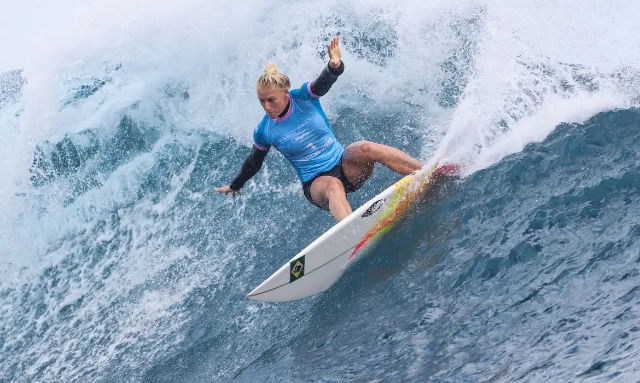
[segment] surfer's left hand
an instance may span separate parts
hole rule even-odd
[[[215,191],[226,195],[230,193],[232,193],[232,195],[235,199],[236,193],[240,196],[242,195],[240,189],[237,190],[231,189],[230,185],[227,185],[222,187],[213,189],[215,190]]]
[[[340,41],[339,37],[333,37],[331,42],[328,46],[328,52],[330,59],[329,65],[335,69],[339,68],[341,64],[341,60]]]

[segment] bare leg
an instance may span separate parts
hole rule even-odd
[[[422,168],[423,164],[407,154],[395,148],[388,146],[367,141],[358,141],[347,147],[343,156],[343,169],[349,181],[358,186],[362,185],[371,175],[373,171],[374,165],[377,162],[400,174],[405,175],[409,174]]]
[[[406,175],[422,168],[423,164],[407,154],[395,148],[388,146],[367,141],[359,141],[350,145],[344,152],[342,166],[347,179],[356,187],[360,187],[373,173],[375,162],[380,163],[401,174]],[[313,181],[310,189],[311,197],[315,203],[330,211],[338,223],[352,213],[352,209],[346,198],[346,193],[341,181],[334,177],[322,176]]]
[[[311,197],[316,203],[324,208],[328,208],[331,213],[338,223],[352,212],[352,208],[346,198],[346,193],[341,181],[335,177],[325,176],[321,176],[314,180],[311,186],[310,191]]]

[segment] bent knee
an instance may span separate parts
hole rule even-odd
[[[354,160],[358,162],[366,162],[375,161],[377,154],[377,148],[378,144],[365,140],[360,140],[350,145],[347,149],[349,153],[349,160]]]
[[[339,179],[335,178],[331,178],[326,184],[326,191],[325,195],[329,198],[330,198],[334,195],[339,194],[344,194],[346,193],[344,187],[342,183]]]
[[[328,203],[330,199],[341,194],[346,194],[344,187],[342,183],[339,179],[332,177],[322,177],[315,182],[314,182],[311,188],[311,195],[313,200],[323,205]]]

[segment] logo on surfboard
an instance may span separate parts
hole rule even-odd
[[[290,262],[290,283],[295,281],[305,275],[304,274],[305,257],[304,255]]]
[[[384,199],[381,199],[376,201],[363,213],[362,218],[365,218],[370,216],[381,208],[385,201]]]

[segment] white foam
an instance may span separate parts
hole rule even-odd
[[[513,7],[511,2],[496,1],[487,3],[484,20],[485,24],[474,58],[474,65],[462,99],[451,117],[450,124],[442,151],[452,155],[453,159],[470,164],[467,173],[491,165],[507,155],[520,150],[528,143],[542,140],[561,122],[580,122],[601,111],[630,107],[638,96],[640,57],[638,49],[628,49],[635,43],[627,37],[639,35],[640,27],[632,18],[639,8],[638,2],[627,2],[582,4],[547,2],[522,2]],[[630,75],[624,75],[630,68],[635,68]]]

